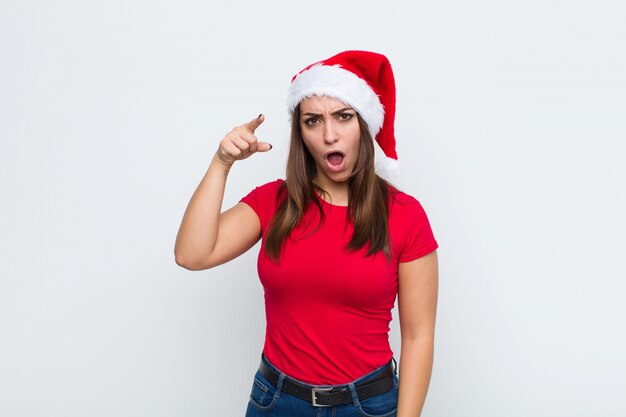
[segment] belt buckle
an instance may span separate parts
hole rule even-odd
[[[328,387],[330,388],[311,388],[312,399],[311,400],[313,406],[316,407],[330,407],[333,405],[328,405],[318,404],[317,402],[316,393],[324,392],[328,392],[332,391],[332,388]]]

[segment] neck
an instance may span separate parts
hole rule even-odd
[[[326,194],[319,195],[319,197],[332,204],[336,205],[340,205],[347,206],[349,201],[348,194],[348,181],[339,183],[331,182],[330,183],[319,181],[317,178],[313,181],[328,193]]]

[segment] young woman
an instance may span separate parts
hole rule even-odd
[[[363,51],[346,51],[302,69],[292,80],[287,103],[292,115],[292,132],[285,180],[278,180],[259,186],[228,211],[220,212],[227,176],[234,162],[271,149],[271,144],[258,141],[254,131],[265,121],[262,115],[230,131],[221,142],[206,173],[188,205],[176,240],[176,262],[189,270],[209,269],[241,255],[262,238],[258,269],[265,293],[267,331],[261,364],[255,376],[246,416],[383,416],[416,417],[421,414],[431,376],[438,281],[437,245],[424,209],[416,199],[396,189],[381,176],[389,177],[389,169],[397,160],[393,127],[395,115],[395,82],[389,61],[381,54]],[[399,378],[388,339],[389,323],[397,295],[401,334]]]

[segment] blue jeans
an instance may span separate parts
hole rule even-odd
[[[311,403],[281,391],[284,379],[288,377],[263,357],[262,360],[280,376],[276,387],[270,384],[258,371],[255,375],[247,410],[246,417],[373,417],[396,417],[398,389],[398,378],[394,367],[394,384],[392,389],[385,393],[362,400],[357,397],[355,385],[373,379],[385,370],[386,365],[377,369],[350,383],[335,387],[348,387],[352,397],[352,403],[337,406],[325,407],[314,407]],[[301,384],[310,387],[314,386],[297,381]]]

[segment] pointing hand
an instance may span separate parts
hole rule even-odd
[[[265,118],[263,115],[259,115],[258,117],[240,126],[236,127],[229,132],[220,143],[217,154],[220,160],[228,165],[232,165],[235,161],[245,159],[257,152],[266,152],[272,149],[272,145],[265,142],[259,142],[254,133],[257,128],[262,124]]]

